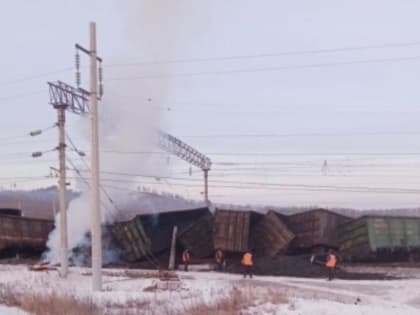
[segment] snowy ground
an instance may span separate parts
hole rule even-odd
[[[147,277],[151,273],[147,271],[128,271],[112,269],[104,270],[104,291],[93,294],[90,289],[91,281],[90,270],[82,268],[71,268],[68,280],[61,279],[56,270],[41,272],[29,271],[26,265],[0,265],[0,286],[13,290],[13,294],[23,295],[34,292],[34,288],[43,294],[56,294],[66,296],[76,296],[78,300],[88,299],[105,308],[119,309],[140,306],[144,309],[152,310],[147,314],[174,314],[178,311],[184,314],[190,314],[188,310],[202,304],[223,306],[225,300],[242,298],[243,309],[237,314],[332,315],[364,315],[420,315],[420,279],[376,281],[357,281],[337,279],[331,282],[321,279],[311,279],[276,277],[256,277],[244,280],[238,275],[209,272],[178,272],[179,281],[164,282],[153,277]],[[22,315],[26,313],[0,305],[0,315]]]

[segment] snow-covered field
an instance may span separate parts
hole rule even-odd
[[[217,314],[225,309],[231,310],[222,314],[337,315],[360,315],[364,314],[375,315],[420,315],[420,279],[376,281],[357,281],[337,279],[331,282],[321,279],[311,279],[276,277],[255,277],[251,280],[245,280],[239,275],[210,272],[177,272],[180,281],[162,281],[152,276],[150,271],[111,269],[104,270],[104,283],[102,292],[92,293],[90,289],[91,281],[90,270],[85,268],[71,268],[69,277],[65,280],[60,278],[56,270],[39,272],[29,271],[27,266],[0,265],[0,294],[4,303],[11,302],[7,300],[8,296],[29,297],[34,294],[48,296],[61,296],[98,305],[104,310],[111,310],[118,314],[118,310],[133,310],[136,314]],[[0,305],[0,315],[22,315],[27,313]],[[206,305],[206,312],[199,308]]]

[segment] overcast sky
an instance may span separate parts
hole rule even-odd
[[[150,107],[161,128],[177,136],[208,155],[214,161],[210,176],[210,196],[213,201],[222,202],[299,206],[310,205],[368,208],[417,207],[420,193],[420,88],[419,1],[273,1],[216,0],[130,1],[107,0],[99,1],[22,1],[1,1],[0,30],[2,41],[0,65],[0,99],[4,113],[0,116],[1,170],[0,183],[4,189],[44,187],[56,181],[40,178],[49,174],[49,166],[57,166],[57,152],[51,152],[36,160],[29,157],[32,151],[54,149],[58,130],[51,129],[35,139],[26,135],[29,131],[54,125],[56,112],[50,107],[46,81],[62,80],[74,84],[74,42],[88,46],[88,23],[95,20],[98,30],[98,50],[105,63],[105,95],[109,90],[102,121],[125,127],[123,134],[126,151],[142,151],[141,144],[135,142],[139,124],[145,124],[144,107]],[[194,168],[189,176],[189,166],[163,154],[155,154],[148,159],[159,159],[165,170],[150,169],[146,174],[186,179],[145,180],[139,177],[129,184],[131,188],[142,184],[162,191],[179,193],[189,198],[202,199],[201,172]],[[87,150],[88,131],[82,118],[68,114],[68,132],[79,147]],[[104,165],[121,164],[119,155],[103,152]],[[104,123],[103,127],[110,137],[113,129]],[[132,173],[140,172],[134,167]]]

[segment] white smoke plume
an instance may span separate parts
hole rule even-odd
[[[177,40],[176,29],[171,23],[171,17],[172,11],[160,1],[138,2],[133,0],[132,4],[121,8],[126,12],[127,27],[126,32],[131,47],[124,57],[115,56],[110,60],[105,60],[105,92],[103,100],[99,103],[100,121],[101,172],[101,176],[103,187],[112,198],[113,204],[117,205],[130,198],[130,192],[125,190],[128,186],[135,190],[141,177],[135,178],[117,174],[139,174],[159,177],[166,174],[166,160],[149,152],[156,151],[157,136],[156,131],[160,126],[160,119],[161,109],[170,91],[167,79],[134,79],[144,73],[168,71],[168,66],[162,65],[155,67],[127,65],[131,60],[155,60],[172,58],[171,51]],[[81,197],[71,202],[68,208],[68,228],[69,256],[72,256],[72,250],[78,247],[89,246],[89,241],[86,236],[90,228],[90,203],[89,190],[85,182],[79,181],[79,187],[82,192]],[[45,259],[51,262],[59,262],[59,214],[55,217],[56,229],[51,233],[47,244],[48,250],[45,254]],[[102,208],[103,222],[109,222],[113,220],[118,211],[115,206],[110,203],[102,190],[101,195],[104,204]],[[87,140],[89,138],[90,122],[86,116],[82,121]],[[144,154],[124,154],[133,151],[140,151]],[[89,173],[82,173],[88,181]],[[87,168],[81,163],[80,168]],[[98,24],[99,35],[101,28]]]

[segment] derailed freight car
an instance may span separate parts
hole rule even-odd
[[[352,220],[351,218],[347,217],[325,209],[316,209],[291,215],[285,218],[287,225],[296,236],[291,245],[291,251],[298,252],[323,251],[329,248],[337,249],[339,245],[338,238],[338,226]]]
[[[264,256],[274,256],[286,250],[291,242],[295,237],[294,233],[287,227],[282,218],[278,214],[273,211],[269,211],[260,221],[252,231],[252,239],[254,239],[255,248],[255,252],[259,255]]]
[[[193,257],[204,258],[212,256],[214,252],[213,235],[214,218],[210,211],[201,217],[196,221],[190,223],[189,225],[179,231],[177,239],[183,248],[187,248],[191,253]]]
[[[251,235],[252,230],[260,221],[263,217],[263,215],[259,213],[251,211],[241,211],[220,209],[216,209],[214,220],[214,229],[213,233],[214,247],[217,249],[221,249],[228,252],[243,252],[247,250],[255,248],[255,242]]]
[[[185,248],[189,248],[194,257],[207,257],[213,254],[214,249],[212,239],[213,220],[212,215],[208,208],[201,208],[197,209],[163,212],[152,214],[139,215],[129,221],[116,223],[109,227],[116,241],[123,249],[123,258],[130,262],[141,260],[153,254],[158,255],[169,252],[174,227],[177,226],[178,230],[177,241]]]
[[[198,208],[200,209],[183,210],[164,212],[153,214],[141,215],[140,218],[147,236],[151,242],[151,251],[156,254],[159,254],[169,250],[171,243],[172,235],[174,226],[177,226],[178,230],[178,236],[183,234],[184,230],[189,228],[204,216],[211,214],[208,208]]]
[[[338,230],[340,252],[345,260],[361,261],[376,260],[399,260],[417,256],[420,250],[420,217],[397,217],[375,216],[365,216],[341,225]]]
[[[129,221],[123,222],[118,222],[111,225],[107,226],[107,231],[108,229],[118,245],[121,247],[123,259],[127,260],[129,262],[134,262],[150,255],[151,241],[147,236],[145,232],[141,221],[140,216],[138,216]]]
[[[23,217],[16,215],[0,214],[0,255],[6,255],[9,253],[21,253],[25,252],[36,253],[41,253],[45,248],[49,233],[54,229],[54,223],[53,221],[34,218]]]

